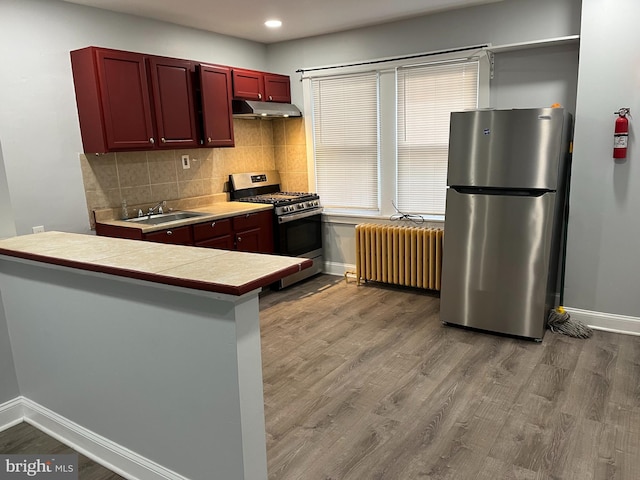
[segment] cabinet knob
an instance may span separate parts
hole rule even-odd
[[[166,139],[163,137],[162,136],[161,141],[162,143],[166,143]]]
[[[210,137],[208,137],[207,140],[208,143],[212,143],[212,138]]]
[[[213,227],[214,229],[216,222],[212,222],[211,225],[212,229]]]
[[[241,237],[237,237],[237,241],[239,244],[242,240],[242,238]]]
[[[272,96],[270,96],[268,97],[269,101],[272,101],[273,100]]]
[[[172,235],[174,233],[170,230],[169,230],[165,233],[168,235]]]
[[[258,99],[262,99],[262,94],[260,93],[258,93]]]
[[[150,143],[153,144],[155,143],[155,141],[153,137],[152,136],[149,140]]]

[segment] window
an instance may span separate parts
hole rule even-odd
[[[359,210],[378,210],[378,203],[378,76],[375,71],[361,74],[312,79],[313,101],[313,124],[317,189],[326,208],[336,209]]]
[[[450,112],[477,108],[478,88],[478,62],[466,62],[459,64],[452,64],[399,68],[397,72],[397,206],[400,211],[411,213],[444,215],[445,205]]]
[[[313,147],[316,187],[327,213],[354,215],[366,217],[388,217],[396,212],[394,205],[403,213],[417,214],[434,219],[443,218],[445,207],[450,112],[477,108],[488,103],[489,63],[484,52],[477,52],[461,60],[458,53],[442,55],[428,64],[408,65],[408,60],[382,61],[379,69],[372,72],[370,62],[342,67],[331,67],[325,72],[322,67],[309,76],[303,77],[306,107],[312,111],[312,126],[308,131],[314,136],[308,145]]]

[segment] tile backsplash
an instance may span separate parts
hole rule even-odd
[[[234,119],[235,148],[208,148],[114,153],[102,155],[80,155],[84,186],[89,216],[93,227],[92,210],[107,208],[120,208],[124,199],[129,206],[223,193],[225,189],[229,174],[277,169],[281,175],[282,189],[292,191],[308,191],[306,148],[303,118],[267,120]],[[181,156],[189,155],[190,169],[182,169]]]

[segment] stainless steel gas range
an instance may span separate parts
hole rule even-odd
[[[275,286],[282,288],[321,272],[323,267],[323,255],[321,221],[322,208],[318,195],[314,193],[294,192],[280,192],[280,177],[278,171],[267,171],[265,172],[243,173],[230,175],[231,196],[232,200],[256,203],[266,203],[274,205],[274,241],[275,253],[288,256],[308,258],[313,261],[313,266],[283,279]]]

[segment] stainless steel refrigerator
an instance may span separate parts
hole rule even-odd
[[[571,116],[561,108],[484,110],[451,113],[440,315],[443,323],[468,327],[538,340],[543,338],[549,311],[560,303],[565,238],[568,210],[568,181],[570,165]]]

